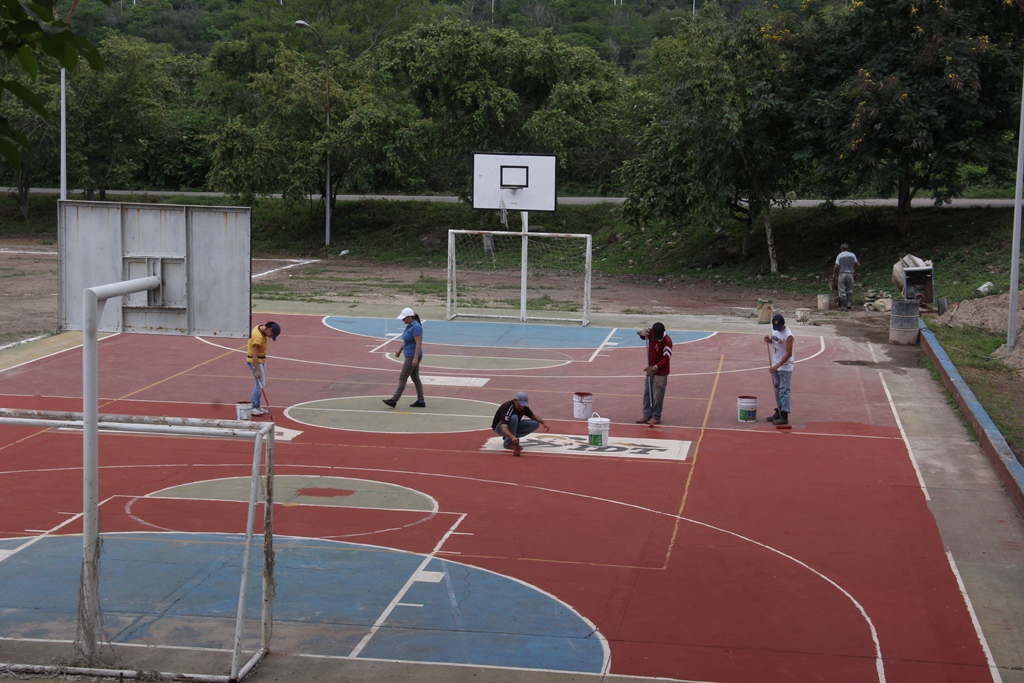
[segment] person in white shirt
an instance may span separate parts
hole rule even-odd
[[[786,325],[784,317],[780,314],[775,314],[772,319],[772,336],[765,335],[764,339],[766,343],[771,345],[771,364],[768,369],[772,377],[777,407],[773,415],[765,419],[777,426],[789,424],[790,406],[790,390],[794,364],[794,336]]]

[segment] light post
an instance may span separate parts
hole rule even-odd
[[[326,129],[329,136],[330,116],[330,85],[329,62],[328,52],[324,41],[320,33],[305,21],[300,19],[295,21],[295,25],[307,28],[314,32],[320,42],[324,55],[324,62],[326,78],[326,95],[327,99],[326,108]],[[331,186],[330,163],[330,149],[328,146],[326,166],[325,223],[325,245],[330,246],[331,220]]]

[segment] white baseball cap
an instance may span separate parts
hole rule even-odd
[[[411,308],[405,307],[401,312],[397,319],[401,320],[405,318],[405,317],[414,316],[415,312]]]

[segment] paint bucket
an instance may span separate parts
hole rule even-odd
[[[889,344],[899,344],[914,345],[918,343],[919,335],[919,324],[920,306],[917,300],[905,300],[893,299],[891,303],[891,310]]]
[[[610,419],[601,417],[595,412],[588,420],[589,442],[591,446],[605,447],[610,445],[609,437],[610,427]]]
[[[576,392],[573,397],[574,405],[574,409],[573,414],[575,418],[585,419],[591,414],[593,403],[593,394],[585,392]]]
[[[808,323],[810,316],[810,309],[806,308],[795,308],[796,321],[799,323]]]
[[[817,297],[817,306],[818,310],[829,310],[831,306],[831,296],[826,294],[818,294]]]
[[[236,402],[236,420],[249,421],[252,417],[252,405],[250,401]]]
[[[753,396],[740,396],[737,403],[738,409],[738,418],[740,422],[756,422],[757,398]]]
[[[768,300],[759,299],[757,311],[758,315],[758,324],[765,324],[770,323],[773,314],[772,301]]]

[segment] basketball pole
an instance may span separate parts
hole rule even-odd
[[[521,270],[521,309],[520,314],[521,322],[527,321],[527,288],[528,266],[528,211],[521,211],[522,227],[522,247]]]

